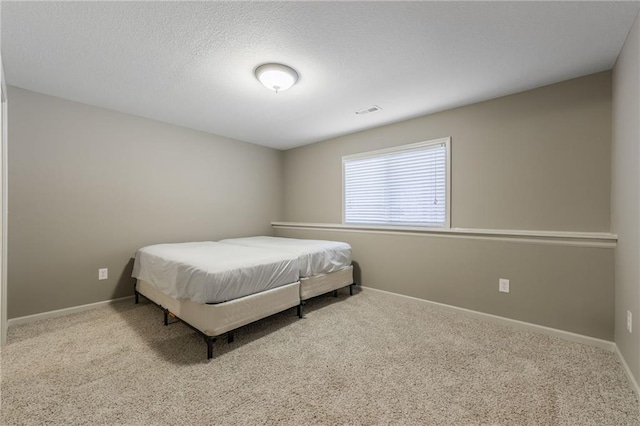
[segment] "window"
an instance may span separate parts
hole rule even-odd
[[[436,140],[343,157],[343,199],[344,213],[343,220],[345,224],[406,226],[419,227],[450,227],[450,201],[450,137]]]

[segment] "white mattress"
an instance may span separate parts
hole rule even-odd
[[[139,249],[136,254],[132,277],[152,283],[160,291],[178,300],[190,300],[197,303],[220,303],[260,292],[298,281],[299,269],[297,255],[282,251],[273,251],[260,248],[240,246],[210,242],[194,242],[192,243],[166,244],[153,245]]]
[[[351,265],[351,247],[348,243],[322,240],[310,240],[262,236],[253,237],[229,239],[218,241],[222,243],[252,247],[256,247],[286,252],[294,254],[298,257],[300,268],[300,277],[309,277],[320,274],[327,274],[341,269]]]

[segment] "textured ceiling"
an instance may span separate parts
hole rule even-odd
[[[492,98],[612,68],[640,5],[636,2],[168,2],[2,2],[2,55],[8,83],[19,87],[276,148],[285,149],[429,113]],[[281,62],[296,68],[302,79],[288,91],[276,94],[262,87],[252,75],[256,66],[266,62]],[[375,104],[383,110],[360,116],[354,112]]]

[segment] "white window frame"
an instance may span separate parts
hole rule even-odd
[[[342,158],[342,224],[356,228],[381,229],[405,229],[409,228],[430,229],[449,229],[451,226],[451,136],[442,138],[394,147],[344,156]],[[421,227],[406,225],[348,224],[346,222],[346,214],[345,167],[345,162],[351,160],[370,157],[380,156],[425,147],[444,144],[446,152],[445,189],[446,196],[445,211],[445,222],[443,226],[439,227],[426,226]]]

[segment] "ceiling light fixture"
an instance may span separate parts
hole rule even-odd
[[[299,76],[297,72],[292,68],[282,64],[270,63],[269,63],[258,66],[255,70],[256,78],[267,88],[276,92],[277,93],[288,89],[298,81]]]

